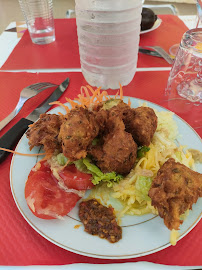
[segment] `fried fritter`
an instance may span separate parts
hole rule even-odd
[[[148,107],[139,107],[135,109],[131,109],[129,105],[125,103],[121,100],[116,100],[118,101],[116,105],[112,107],[114,100],[110,102],[112,103],[111,108],[107,110],[108,112],[108,118],[114,117],[118,117],[122,119],[124,123],[127,132],[132,134],[133,138],[138,145],[142,146],[146,145],[147,147],[150,144],[157,127],[157,117],[153,109],[152,109]],[[100,111],[98,112],[102,112],[104,109],[104,105],[102,104],[103,105],[98,107]],[[109,124],[106,125],[109,127]]]
[[[178,230],[180,225],[184,222],[179,218],[185,211],[192,208],[193,203],[197,202],[198,198],[202,196],[202,174],[193,171],[184,165],[177,162],[171,158],[165,162],[158,172],[156,177],[153,181],[149,194],[152,201],[153,206],[158,209],[159,216],[163,218],[166,226],[171,230],[173,229]]]
[[[132,110],[129,105],[125,103],[124,103],[121,99],[117,105],[112,107],[109,112],[110,112],[110,116],[118,116],[123,120],[124,120],[130,110]]]
[[[29,140],[30,151],[34,146],[38,146],[43,145],[44,147],[45,152],[52,153],[57,149],[61,149],[61,146],[58,140],[58,136],[60,128],[62,121],[62,116],[57,115],[53,114],[45,114],[45,113],[40,115],[40,119],[31,126],[28,130],[26,134],[26,135]]]
[[[122,120],[118,117],[111,117],[108,121],[107,126],[110,126],[110,132],[103,137],[103,141],[99,144],[89,150],[89,152],[93,157],[97,165],[103,173],[115,171],[116,173],[125,174],[129,173],[134,166],[135,161],[137,156],[137,146],[133,139],[131,134],[126,132],[124,124]]]
[[[108,133],[112,130],[114,129],[114,121],[109,121],[109,119],[113,119],[118,118],[122,120],[124,112],[130,109],[130,107],[125,103],[121,100],[117,99],[111,99],[104,102],[100,103],[93,108],[93,110],[95,114],[96,120],[99,126],[100,132],[100,136],[102,136]]]
[[[87,153],[87,148],[92,142],[94,138],[98,135],[99,129],[97,122],[96,122],[94,114],[87,109],[81,108],[76,108],[71,110],[65,117],[65,119],[62,124],[60,129],[59,138],[62,144],[63,154],[72,161],[79,160],[77,159],[85,158]]]
[[[109,112],[106,110],[101,110],[97,112],[94,112],[95,118],[96,121],[99,128],[99,135],[101,138],[104,134],[105,132],[106,134],[106,127],[109,117]]]
[[[143,146],[149,146],[149,143],[150,144],[157,127],[157,117],[153,109],[152,109],[148,107],[137,107],[139,108],[127,110],[128,111],[123,120],[126,128],[126,131],[132,134],[133,138],[138,145]]]

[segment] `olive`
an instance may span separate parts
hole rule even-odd
[[[142,16],[141,27],[141,31],[147,30],[152,28],[154,24],[157,19],[157,15],[155,15],[155,14],[151,9],[147,8],[143,8],[142,11]]]

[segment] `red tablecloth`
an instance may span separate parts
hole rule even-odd
[[[56,41],[47,45],[37,45],[32,43],[28,31],[26,31],[22,38],[13,51],[5,63],[2,68],[3,70],[18,69],[30,69],[63,68],[80,68],[80,63],[75,19],[55,19],[56,37]],[[154,31],[141,35],[140,46],[150,46],[157,45],[162,47],[168,52],[169,48],[174,44],[179,43],[184,32],[186,32],[187,28],[181,20],[177,16],[171,15],[158,15],[162,19],[162,23],[159,28]],[[139,54],[138,63],[138,67],[166,67],[170,66],[164,59],[147,55]]]
[[[49,242],[32,229],[22,217],[15,204],[10,190],[9,181],[9,171],[11,155],[7,160],[0,165],[1,185],[0,208],[0,265],[6,265],[55,264],[87,263],[105,263],[126,262],[147,261],[164,264],[173,265],[202,265],[202,259],[201,255],[202,245],[202,221],[200,221],[196,227],[174,247],[170,247],[154,254],[135,259],[119,260],[105,260],[85,257],[62,249]],[[167,107],[175,111],[192,125],[202,137],[202,126],[196,121],[201,119],[202,108],[181,102],[180,106],[176,106],[176,101],[172,99],[169,102],[164,95],[164,91],[168,75],[167,71],[160,72],[137,72],[134,79],[131,84],[124,88],[124,95],[145,99]],[[8,73],[0,72],[0,87],[1,91],[0,108],[0,120],[8,114],[15,106],[19,97],[20,90],[26,86],[37,82],[48,81],[60,84],[66,77],[70,77],[70,85],[60,100],[65,101],[64,96],[74,98],[79,92],[80,86],[86,83],[81,73],[44,73],[39,74],[25,73]],[[41,98],[35,98],[34,101],[28,102],[25,107],[19,114],[0,134],[0,136],[20,119],[30,113],[40,102]],[[108,92],[114,95],[115,91],[112,90]]]

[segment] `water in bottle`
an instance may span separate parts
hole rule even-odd
[[[87,82],[93,86],[100,86],[104,89],[115,89],[119,88],[119,83],[126,85],[130,83],[133,78],[136,71],[138,52],[140,31],[142,4],[142,0],[76,0],[76,14],[77,30],[79,46],[80,59],[82,72]]]

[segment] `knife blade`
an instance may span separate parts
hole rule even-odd
[[[147,54],[148,55],[162,58],[162,57],[158,52],[146,49],[139,47],[139,52],[143,54]]]
[[[24,133],[28,128],[28,126],[38,119],[40,115],[41,114],[47,112],[47,110],[53,105],[49,105],[49,102],[50,103],[57,100],[64,92],[67,88],[69,84],[69,78],[66,78],[54,91],[49,97],[45,100],[34,110],[25,118],[23,118],[19,121],[6,133],[0,138],[0,147],[3,148],[9,149],[13,149],[16,144]],[[9,152],[4,151],[0,149],[0,163],[4,161],[7,156],[9,155]]]

